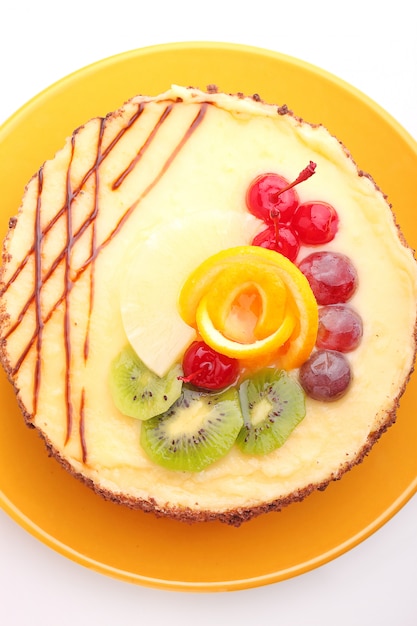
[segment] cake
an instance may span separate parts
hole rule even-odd
[[[27,425],[38,430],[49,452],[70,472],[103,497],[123,505],[188,522],[220,521],[236,526],[260,514],[279,510],[336,480],[362,460],[384,431],[394,423],[399,402],[413,369],[416,345],[417,266],[387,200],[371,176],[359,170],[349,151],[322,125],[309,124],[285,107],[266,103],[259,97],[174,86],[156,97],[136,96],[105,117],[92,119],[76,130],[52,159],[46,160],[29,182],[4,243],[0,286],[1,358]]]

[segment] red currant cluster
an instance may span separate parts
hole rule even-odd
[[[279,252],[294,262],[298,255],[301,245],[318,245],[327,243],[333,239],[337,231],[338,225],[338,214],[332,206],[324,202],[308,202],[300,203],[299,197],[294,186],[306,180],[315,173],[316,164],[311,162],[292,183],[275,173],[266,173],[255,178],[249,187],[246,196],[246,203],[249,211],[254,215],[265,222],[266,226],[254,239],[252,244],[271,249]]]

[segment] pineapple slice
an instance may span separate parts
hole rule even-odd
[[[232,211],[218,211],[207,213],[197,213],[174,219],[165,223],[147,234],[146,239],[140,241],[130,263],[121,292],[121,312],[124,329],[131,346],[148,368],[161,377],[165,375],[175,362],[179,361],[186,348],[196,337],[195,329],[183,321],[178,308],[178,300],[181,289],[190,272],[208,258],[222,250],[236,246],[249,244],[259,229],[260,221],[249,214]]]

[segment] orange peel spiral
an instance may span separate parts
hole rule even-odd
[[[207,344],[222,354],[245,360],[268,356],[281,367],[288,370],[299,367],[309,356],[315,344],[318,326],[318,306],[307,279],[295,265],[280,253],[256,246],[237,246],[220,252],[210,257],[191,273],[179,293],[179,311],[185,322],[196,329]]]

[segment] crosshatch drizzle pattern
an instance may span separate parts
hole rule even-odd
[[[71,152],[66,175],[66,191],[64,204],[58,208],[53,218],[42,227],[42,204],[44,188],[44,165],[37,172],[37,197],[34,218],[34,243],[27,252],[11,277],[2,285],[1,293],[5,293],[16,280],[31,259],[33,261],[34,287],[15,320],[11,320],[4,337],[5,341],[16,332],[28,313],[35,315],[35,327],[30,340],[12,365],[12,375],[16,376],[25,360],[33,349],[36,353],[33,392],[33,418],[37,412],[38,394],[43,381],[41,363],[43,330],[59,307],[64,306],[65,382],[66,430],[65,445],[74,434],[76,420],[78,423],[77,435],[81,444],[83,463],[87,462],[88,453],[84,425],[86,400],[84,386],[81,390],[81,397],[75,402],[71,387],[71,353],[72,349],[70,319],[70,295],[75,284],[85,272],[89,271],[89,313],[84,340],[84,361],[89,359],[89,326],[94,304],[95,273],[94,268],[95,260],[100,253],[121,230],[142,201],[161,179],[183,147],[203,120],[205,116],[209,103],[200,104],[197,114],[173,150],[168,153],[159,170],[155,172],[146,187],[122,215],[115,213],[115,220],[109,234],[103,240],[98,239],[96,225],[100,212],[99,192],[100,188],[100,167],[113,149],[127,132],[137,124],[147,107],[147,101],[141,101],[133,114],[104,149],[102,144],[108,118],[100,118],[97,136],[96,157],[93,165],[86,171],[79,184],[74,187],[71,182],[71,171],[77,143],[77,131],[71,136]],[[122,172],[115,172],[112,190],[117,190],[136,167],[177,104],[169,100],[165,105],[159,118],[129,165]],[[65,220],[66,239],[65,244],[48,268],[43,265],[42,253],[45,237],[60,219]],[[94,191],[91,210],[79,227],[75,228],[73,222],[73,203],[92,178]],[[52,307],[47,311],[43,305],[42,289],[62,263],[64,267],[64,287]],[[90,237],[89,254],[78,267],[73,266],[72,253],[78,242],[88,230]],[[78,420],[73,419],[76,411],[78,415]]]

